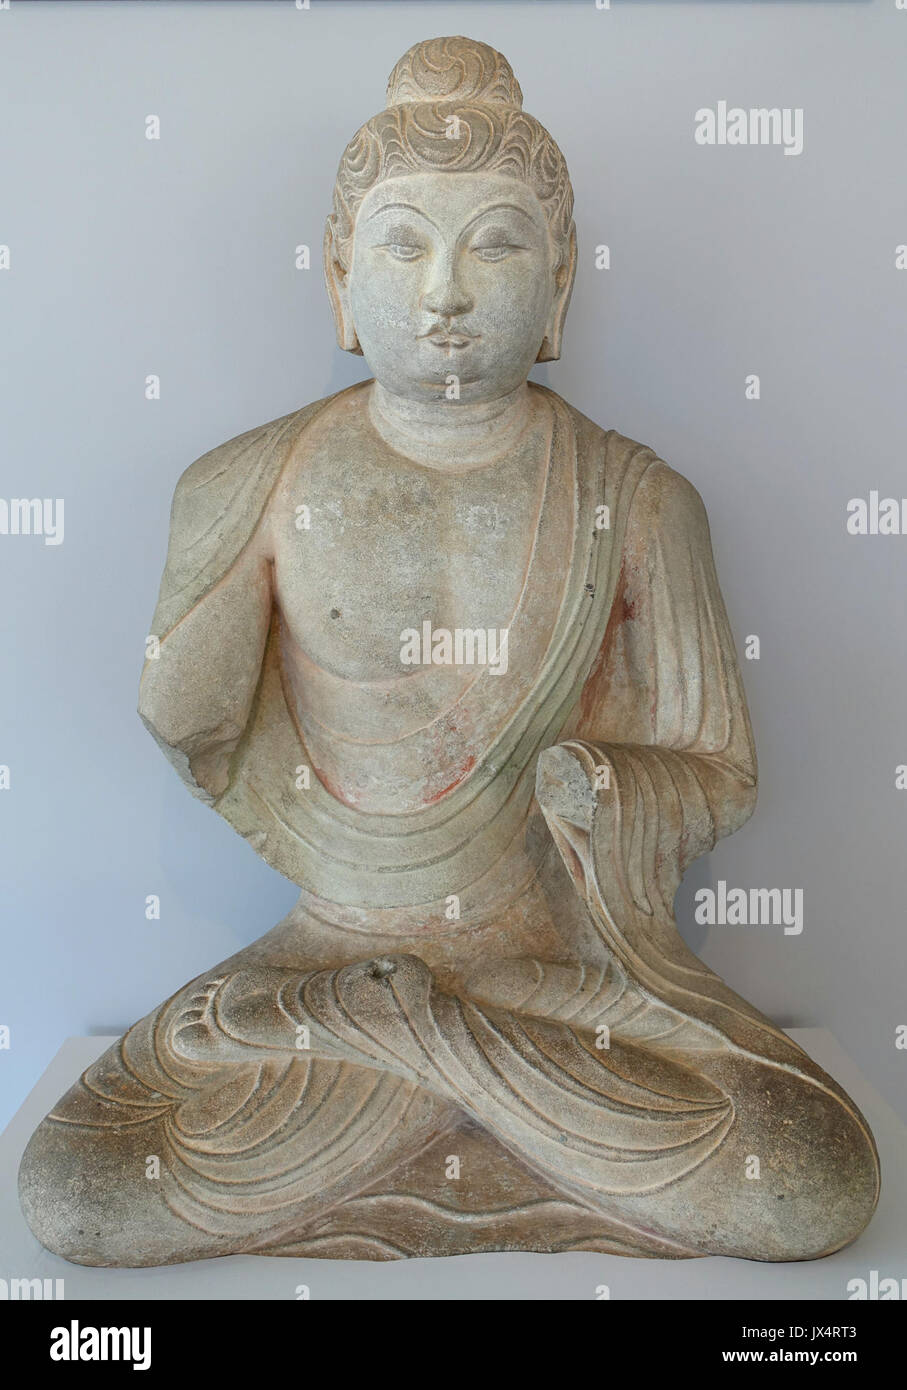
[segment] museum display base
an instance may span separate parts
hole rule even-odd
[[[115,1038],[69,1038],[0,1138],[0,1280],[23,1279],[62,1280],[65,1299],[269,1299],[432,1300],[639,1299],[848,1300],[850,1280],[898,1279],[907,1274],[907,1128],[889,1105],[874,1091],[826,1029],[790,1029],[790,1036],[845,1088],[865,1115],[876,1137],[882,1164],[882,1194],[879,1208],[867,1231],[850,1247],[826,1259],[802,1263],[766,1264],[721,1258],[663,1261],[585,1253],[546,1255],[501,1253],[381,1262],[237,1256],[161,1268],[134,1270],[77,1267],[43,1250],[28,1230],[17,1203],[16,1178],[20,1158],[30,1135],[58,1098]]]

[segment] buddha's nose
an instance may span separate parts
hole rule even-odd
[[[473,308],[473,300],[459,281],[452,267],[448,266],[441,272],[427,289],[423,301],[425,311],[445,317],[467,313]]]

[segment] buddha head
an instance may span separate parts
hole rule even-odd
[[[365,356],[372,373],[385,390],[412,401],[492,402],[522,385],[534,363],[557,359],[577,262],[572,191],[564,158],[548,131],[522,109],[522,92],[506,59],[488,45],[461,37],[430,39],[414,46],[398,62],[389,79],[386,109],[368,121],[351,140],[341,159],[324,244],[324,266],[340,347]]]

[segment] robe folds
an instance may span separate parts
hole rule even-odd
[[[551,416],[550,457],[545,495],[526,582],[510,627],[511,681],[519,696],[476,754],[470,774],[424,810],[403,816],[364,814],[340,801],[317,779],[300,795],[288,772],[311,762],[282,670],[277,619],[273,620],[263,650],[229,630],[231,606],[241,606],[243,578],[237,565],[292,454],[305,448],[305,430],[323,410],[366,389],[366,383],[238,437],[199,459],[181,478],[174,498],[168,556],[151,630],[161,641],[160,659],[145,663],[139,713],[193,792],[213,805],[268,862],[315,897],[344,906],[401,912],[436,898],[440,862],[447,893],[460,893],[466,903],[524,827],[534,796],[539,755],[566,739],[597,748],[612,770],[612,790],[600,796],[596,841],[618,875],[606,890],[653,941],[665,911],[671,924],[673,893],[688,863],[746,820],[754,805],[756,767],[746,703],[713,562],[705,510],[695,490],[646,447],[601,429],[544,387],[530,387],[547,401]],[[211,702],[185,713],[205,606],[207,629],[227,633],[221,689],[245,691],[238,709]],[[476,710],[499,699],[497,678],[485,669],[437,723],[476,725]],[[546,646],[532,636],[533,617],[543,604],[553,608]],[[692,955],[673,982],[711,976]],[[682,946],[672,924],[659,943],[672,955]],[[211,791],[212,749],[220,753],[219,790]],[[604,821],[610,810],[621,825],[615,847]],[[532,664],[518,669],[525,651]]]
[[[185,782],[298,887],[318,918],[356,925],[414,921],[427,903],[441,911],[446,893],[461,896],[466,922],[482,920],[482,895],[517,843],[554,915],[603,949],[506,962],[495,974],[496,999],[477,989],[437,993],[421,1012],[401,1010],[398,1053],[372,1048],[355,1008],[337,1009],[341,985],[311,985],[303,1013],[372,1063],[279,1057],[208,1070],[173,1054],[167,1039],[186,990],[137,1024],[63,1099],[50,1121],[87,1130],[161,1124],[165,1157],[161,1191],[169,1215],[207,1238],[183,1258],[237,1249],[374,1258],[487,1249],[591,1249],[666,1256],[748,1252],[750,1217],[729,1205],[728,1232],[704,1236],[691,1221],[685,1182],[710,1160],[715,1182],[736,1188],[753,1132],[811,1143],[808,1123],[789,1130],[784,1107],[838,1106],[841,1150],[873,1143],[857,1110],[817,1065],[691,953],[676,930],[672,900],[686,867],[749,817],[755,803],[756,765],[748,712],[713,561],[706,513],[696,490],[645,447],[596,425],[544,387],[530,386],[551,420],[547,480],[526,580],[510,625],[507,701],[491,726],[480,715],[504,690],[482,669],[438,720],[450,737],[481,728],[468,773],[423,808],[400,815],[364,813],[340,800],[316,776],[302,795],[289,774],[312,761],[282,663],[279,613],[257,640],[248,640],[243,556],[291,459],[304,457],[306,429],[325,411],[364,407],[367,382],[240,436],[196,461],[176,486],[166,567],[152,627],[161,651],[143,670],[139,713]],[[738,1110],[733,1077],[750,1065],[770,1076],[775,1117]],[[452,1151],[488,1179],[480,1194],[451,1197],[442,1166]],[[783,1229],[766,1196],[765,1258],[787,1258]],[[490,903],[486,914],[506,947],[509,909]],[[604,1022],[614,1035],[611,1053],[597,1053],[593,1031]],[[244,967],[242,954],[202,979]],[[412,1066],[393,1069],[415,1038]],[[152,1240],[140,1263],[155,1263]]]
[[[323,410],[361,397],[371,383],[362,383],[231,440],[191,464],[178,483],[173,503],[169,550],[151,631],[161,640],[160,658],[145,665],[139,710],[145,722],[193,793],[209,802],[266,860],[316,899],[352,909],[408,910],[437,898],[438,864],[444,864],[445,889],[470,904],[525,826],[539,780],[544,785],[556,744],[592,777],[593,768],[609,765],[610,790],[580,792],[589,826],[559,825],[555,810],[546,819],[569,868],[576,853],[587,862],[577,885],[611,954],[664,1002],[716,1027],[739,1045],[790,1060],[803,1055],[689,951],[675,928],[672,899],[687,866],[747,820],[755,804],[756,764],[749,714],[713,558],[705,508],[696,490],[647,447],[602,429],[546,388],[530,385],[550,406],[551,436],[547,483],[527,579],[510,627],[511,674],[521,697],[477,754],[470,774],[424,810],[403,816],[364,814],[338,800],[316,777],[301,796],[287,772],[311,761],[281,668],[278,623],[273,620],[262,652],[237,635],[222,686],[247,691],[242,708],[192,709],[195,725],[185,725],[186,688],[192,683],[197,627],[186,621],[212,605],[208,628],[229,630],[229,605],[242,603],[242,576],[233,597],[230,580],[290,457],[305,447],[305,430]],[[475,722],[475,709],[497,699],[496,678],[487,668],[470,684],[455,709],[438,717],[449,724]],[[558,605],[542,659],[530,628],[538,604]],[[226,750],[215,795],[199,779],[220,743]],[[536,664],[514,672],[522,651],[532,653]]]

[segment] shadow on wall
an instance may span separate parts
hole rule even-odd
[[[703,888],[714,888],[710,856],[706,855],[694,861],[682,880],[675,896],[674,911],[680,935],[689,948],[698,956],[702,957],[702,950],[709,933],[709,925],[697,923],[694,918],[696,893]]]

